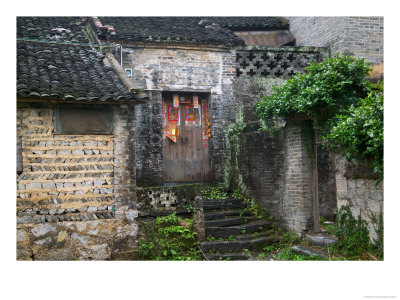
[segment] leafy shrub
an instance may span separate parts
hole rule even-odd
[[[256,104],[256,113],[261,120],[264,129],[273,132],[279,126],[281,118],[299,117],[305,119],[312,119],[316,130],[324,137],[325,145],[345,155],[347,159],[364,158],[370,161],[380,180],[383,178],[383,86],[379,84],[375,86],[368,81],[369,68],[362,58],[356,58],[337,55],[333,58],[329,58],[318,64],[312,63],[306,70],[305,74],[297,74],[290,79],[282,86],[274,88],[274,93]]]
[[[155,218],[154,227],[147,227],[145,231],[145,237],[140,239],[138,243],[137,256],[139,259],[148,260],[201,260],[200,252],[197,248],[198,244],[196,237],[197,233],[193,229],[193,220],[189,219],[184,220],[176,215],[176,213],[172,213],[171,215]]]
[[[382,209],[380,213],[381,214],[376,215],[371,213],[369,216],[372,222],[372,224],[377,235],[377,238],[374,238],[373,244],[371,246],[371,250],[378,258],[383,259],[384,251],[384,233],[383,216]]]
[[[331,149],[340,151],[348,160],[355,158],[367,159],[371,162],[375,173],[378,173],[381,178],[383,177],[383,146],[384,142],[383,127],[383,114],[384,110],[383,101],[383,85],[377,85],[365,99],[361,99],[359,108],[351,105],[347,113],[337,116],[336,124],[326,136]]]
[[[223,184],[219,184],[215,186],[206,186],[204,190],[202,190],[202,197],[206,199],[227,199],[228,197],[228,195],[224,188]]]
[[[268,96],[256,104],[256,113],[268,128],[274,128],[277,117],[285,117],[299,115],[305,115],[317,120],[325,121],[345,109],[352,104],[357,104],[361,98],[365,98],[368,94],[370,87],[367,77],[370,70],[363,59],[357,59],[350,57],[337,55],[333,58],[327,59],[319,64],[311,63],[304,74],[297,74],[287,81],[283,86],[274,88],[274,93],[270,96]]]
[[[353,216],[349,205],[346,206],[342,206],[338,212],[337,217],[337,227],[336,234],[338,241],[336,247],[346,255],[351,256],[359,256],[369,250],[370,242],[369,234],[366,221],[362,219],[360,214],[357,219]]]

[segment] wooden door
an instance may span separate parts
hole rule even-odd
[[[166,97],[163,101],[163,128],[164,130],[163,143],[164,160],[163,158],[164,178],[164,182],[193,182],[206,181],[210,180],[208,137],[209,120],[208,113],[208,103],[206,99],[198,100],[198,106],[196,109],[193,102],[193,95],[179,95],[179,107],[174,107],[173,100]],[[177,132],[177,136],[176,143],[166,136],[165,131],[171,124],[172,122],[176,122]]]

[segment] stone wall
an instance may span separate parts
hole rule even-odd
[[[97,220],[81,222],[74,222],[68,221],[55,223],[35,224],[21,224],[17,226],[17,260],[114,260],[133,259],[134,255],[132,251],[136,246],[136,238],[138,231],[138,223],[125,220],[106,219],[108,220]]]
[[[366,61],[375,64],[383,63],[383,17],[288,17],[289,21],[290,31],[296,38],[296,45],[301,46],[329,47],[333,53],[337,52],[348,55],[358,57],[364,57]]]
[[[376,180],[378,178],[362,163],[358,162],[351,164],[339,155],[335,155],[334,159],[336,168],[335,176],[336,178],[337,200],[337,207],[339,210],[341,206],[350,205],[353,216],[358,217],[360,214],[362,218],[367,221],[371,239],[372,241],[377,237],[373,223],[371,220],[371,214],[378,216],[381,212],[383,215],[383,181],[378,184]]]
[[[137,215],[136,206],[135,160],[134,153],[131,149],[134,137],[134,128],[131,108],[126,105],[110,107],[114,112],[113,134],[107,135],[68,135],[54,134],[54,108],[53,104],[18,102],[17,117],[17,138],[21,138],[22,172],[17,175],[17,227],[22,230],[24,228],[36,228],[41,223],[51,223],[62,231],[65,222],[90,222],[98,220],[100,224],[107,219],[114,219],[120,225],[128,219],[133,224]],[[24,251],[29,248],[50,245],[43,241],[35,244],[32,239],[23,239],[26,246]],[[46,237],[46,241],[50,242],[50,238]]]

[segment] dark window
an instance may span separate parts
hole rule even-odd
[[[59,106],[56,110],[56,133],[61,134],[112,134],[112,114],[110,108],[86,107],[77,107]]]

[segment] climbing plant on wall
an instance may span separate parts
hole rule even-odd
[[[370,70],[367,63],[361,58],[354,58],[337,54],[334,58],[330,58],[318,64],[312,63],[306,70],[305,74],[297,74],[287,81],[285,85],[275,88],[272,95],[266,97],[256,104],[256,113],[261,119],[264,129],[274,131],[280,118],[300,117],[313,120],[314,129],[319,131],[326,145],[345,154],[347,159],[358,158],[366,158],[373,162],[374,170],[382,176],[383,172],[383,91],[381,87],[376,88],[367,80]],[[366,134],[359,134],[365,129]]]
[[[371,166],[374,168],[374,172],[378,174],[381,180],[383,177],[383,141],[384,137],[383,132],[383,85],[378,83],[366,98],[361,100],[359,108],[353,105],[348,108],[348,113],[336,116],[336,120],[335,124],[326,136],[326,140],[329,142],[330,148],[335,149],[342,153],[347,159],[358,158],[365,158],[371,162]]]

